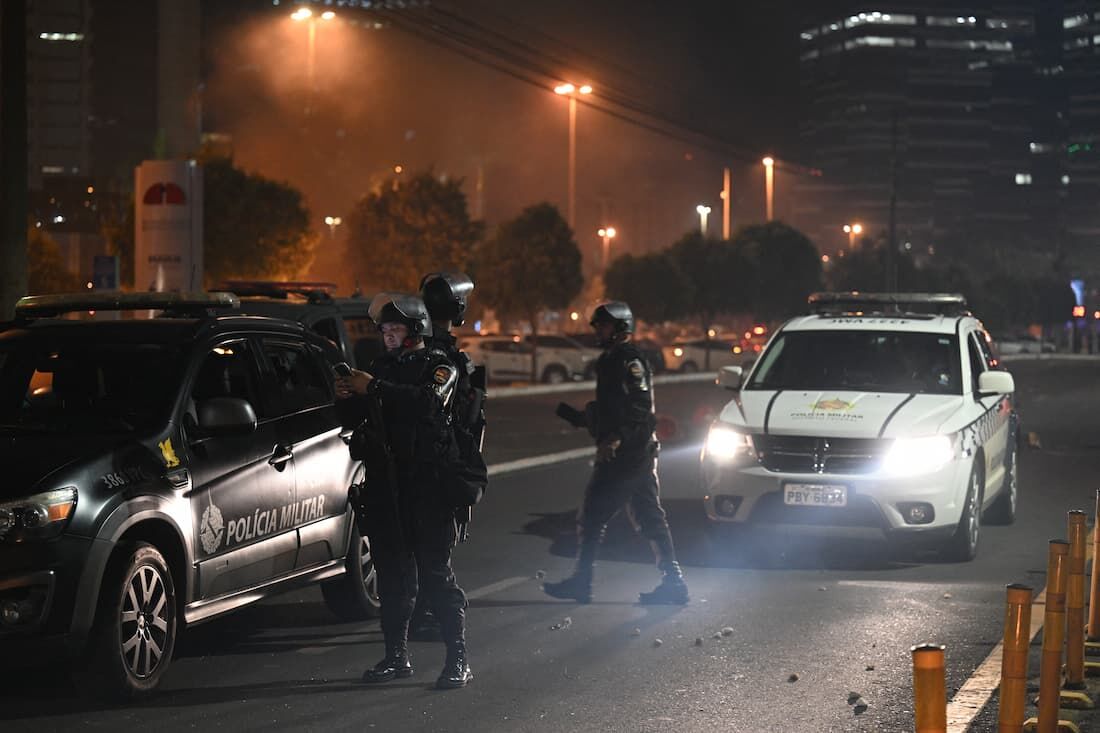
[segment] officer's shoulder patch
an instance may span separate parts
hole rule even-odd
[[[645,373],[644,367],[640,360],[636,358],[627,362],[627,369],[630,375],[636,379],[642,379]]]
[[[452,372],[452,368],[445,365],[440,365],[435,368],[433,378],[436,384],[443,385],[451,378]]]

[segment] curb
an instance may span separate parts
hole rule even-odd
[[[542,385],[490,388],[487,397],[495,399],[533,395],[564,393],[594,390],[596,382],[592,380],[553,385]],[[668,384],[714,382],[716,378],[716,371],[687,374],[681,374],[661,375],[654,377],[654,385]]]

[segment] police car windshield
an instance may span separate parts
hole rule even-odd
[[[120,343],[69,343],[42,338],[20,337],[0,341],[0,424],[5,430],[133,433],[155,429],[164,423],[180,382],[180,371],[184,362],[180,348],[154,344]]]
[[[773,390],[842,390],[880,392],[942,394],[962,394],[961,368],[956,336],[949,334],[846,330],[823,330],[819,331],[791,331],[780,333],[763,356],[746,389]]]

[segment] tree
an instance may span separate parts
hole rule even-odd
[[[230,158],[215,157],[204,160],[204,263],[207,283],[213,283],[230,278],[267,278],[284,279],[296,277],[311,264],[320,237],[309,228],[309,213],[304,205],[301,193],[293,187],[235,167]]]
[[[581,266],[582,257],[572,231],[556,207],[548,203],[542,203],[527,208],[517,217],[500,225],[496,235],[478,248],[476,259],[479,293],[483,301],[498,312],[520,314],[530,323],[535,351],[532,355],[531,380],[537,382],[537,340],[539,315],[543,310],[565,308],[579,293],[583,285]]]
[[[484,223],[470,219],[460,179],[443,181],[426,171],[407,181],[394,180],[367,194],[357,203],[348,218],[348,239],[349,251],[356,269],[371,286],[380,289],[415,292],[423,275],[430,271],[453,269],[464,270],[468,268],[473,250],[484,234]]]
[[[744,227],[734,236],[733,243],[752,264],[754,273],[752,297],[753,312],[758,320],[767,321],[781,320],[803,311],[809,294],[820,289],[822,284],[822,270],[820,256],[811,241],[798,230],[779,222]]]
[[[83,289],[80,277],[66,269],[59,246],[46,232],[39,228],[32,226],[27,229],[28,294],[34,295],[58,293],[72,293]]]
[[[750,307],[754,275],[752,262],[730,242],[706,238],[701,233],[693,231],[685,235],[668,249],[669,258],[687,286],[682,314],[698,318],[706,339],[710,339],[710,326],[718,314],[745,311]],[[709,370],[710,352],[709,347],[705,351],[705,368]]]
[[[636,316],[648,321],[664,321],[676,319],[684,315],[692,285],[676,265],[667,250],[640,256],[626,254],[612,261],[604,276],[605,293],[608,298],[627,302]]]

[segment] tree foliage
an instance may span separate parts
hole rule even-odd
[[[753,275],[751,293],[752,310],[757,320],[772,321],[783,319],[804,311],[807,296],[822,287],[822,271],[820,255],[807,237],[798,230],[777,221],[765,224],[746,227],[737,232],[733,240],[734,246],[751,265],[750,270]]]
[[[751,260],[730,242],[707,238],[698,232],[689,232],[668,249],[669,258],[688,286],[682,315],[700,319],[705,334],[717,315],[747,310],[750,306],[753,277]]]
[[[461,180],[441,181],[428,171],[405,181],[394,180],[362,197],[348,217],[347,232],[350,258],[362,282],[375,289],[417,291],[422,274],[437,270],[467,270],[475,246],[484,234],[484,223],[470,220],[466,197],[461,189]]]
[[[692,285],[666,250],[639,256],[627,254],[615,259],[608,268],[604,276],[606,298],[628,302],[637,317],[649,321],[665,321],[677,319],[685,314]]]
[[[541,203],[527,208],[517,217],[500,225],[494,237],[484,243],[478,248],[475,265],[480,299],[502,315],[518,314],[530,323],[533,334],[537,335],[539,314],[542,310],[566,308],[584,286],[581,266],[582,256],[572,231],[556,207],[548,203]],[[537,380],[537,352],[532,359],[532,382]]]
[[[78,275],[69,271],[65,266],[59,245],[42,229],[30,226],[27,235],[28,277],[28,294],[34,295],[82,291],[82,280]]]
[[[295,278],[311,264],[320,237],[309,228],[309,215],[300,192],[287,184],[236,168],[230,158],[209,158],[204,163],[204,264],[207,283],[234,278]]]

